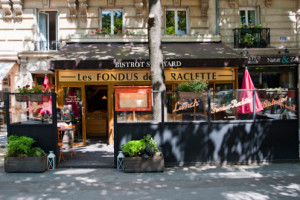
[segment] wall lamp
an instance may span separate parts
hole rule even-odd
[[[286,47],[284,51],[286,54],[289,54],[289,51]]]

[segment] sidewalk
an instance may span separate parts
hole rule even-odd
[[[80,200],[85,199],[91,200],[94,199],[109,200],[113,199],[132,200],[163,200],[167,199],[174,200],[254,200],[300,199],[300,163],[283,164],[260,165],[218,166],[182,167],[167,168],[164,173],[156,173],[130,174],[121,172],[114,169],[58,169],[54,171],[50,171],[40,174],[12,174],[4,173],[2,168],[0,168],[0,199],[12,200],[13,199],[64,199]]]
[[[4,155],[6,151],[7,141],[7,133],[5,132],[0,131],[0,168],[4,166],[3,165],[4,160],[3,155]]]

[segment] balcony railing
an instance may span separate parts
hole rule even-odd
[[[57,41],[35,41],[34,44],[34,50],[37,51],[51,51],[49,50],[55,51],[59,50],[59,42]]]
[[[234,33],[234,48],[265,48],[270,47],[270,28],[235,28],[237,29],[233,29]]]

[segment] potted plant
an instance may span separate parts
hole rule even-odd
[[[208,85],[206,81],[197,79],[194,80],[190,82],[186,82],[179,85],[178,84],[177,91],[177,92],[180,98],[183,99],[198,99],[202,97],[202,91],[206,89]]]
[[[155,140],[149,134],[140,140],[134,140],[130,141],[127,143],[122,145],[122,151],[125,155],[124,160],[124,171],[127,172],[160,172],[164,171],[164,159],[162,153],[158,152],[160,150],[159,149]]]
[[[30,94],[31,93],[29,97],[30,101],[33,102],[38,102],[42,101],[42,85],[35,85],[37,86],[33,86],[30,90]]]
[[[31,173],[44,172],[47,168],[47,157],[46,153],[41,149],[42,148],[36,147],[31,148],[35,141],[34,139],[29,137],[23,136],[18,136],[12,135],[8,137],[8,139],[7,152],[4,159],[4,166],[5,172],[11,173],[12,172],[27,172]]]

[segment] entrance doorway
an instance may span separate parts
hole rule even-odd
[[[108,90],[107,86],[91,85],[87,85],[85,86],[86,98],[86,135],[87,141],[90,140],[100,140],[105,143],[109,142],[108,141],[108,105],[107,90]]]

